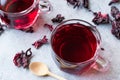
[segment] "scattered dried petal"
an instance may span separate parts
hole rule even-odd
[[[48,24],[44,24],[44,27],[47,27],[51,32],[53,29],[53,25]]]
[[[116,15],[119,13],[119,9],[117,7],[113,6],[111,8],[111,14],[114,18],[115,16]]]
[[[51,20],[53,23],[60,23],[65,19],[64,16],[60,15],[62,14],[57,14],[57,16]]]
[[[89,0],[83,0],[83,7],[89,9]]]
[[[119,39],[120,39],[120,21],[118,21],[114,20],[112,23],[112,30],[111,31],[114,36]]]
[[[22,51],[21,52],[16,54],[13,60],[13,62],[17,67],[21,67],[21,66],[25,68],[28,68],[32,54],[31,49],[30,47],[26,52]],[[30,52],[30,54],[27,53]]]
[[[101,24],[105,24],[109,23],[110,19],[108,14],[101,14],[101,12],[97,12],[99,13],[94,13],[95,16],[93,20],[92,21],[97,25]]]
[[[100,49],[103,51],[106,49],[102,48]]]
[[[73,8],[79,8],[80,6],[84,6],[82,7],[89,9],[89,0],[67,0],[67,4],[68,3],[74,6]]]
[[[109,5],[112,5],[114,3],[118,3],[120,1],[118,0],[114,0],[110,1]]]
[[[117,20],[119,18],[120,12],[118,8],[114,6],[112,6],[111,9],[111,13],[112,17],[116,18]]]
[[[43,38],[39,40],[34,42],[32,45],[37,49],[39,48],[44,44],[48,43],[48,40],[45,35]]]
[[[119,28],[112,29],[112,33],[116,38],[120,39],[120,28],[118,27]]]

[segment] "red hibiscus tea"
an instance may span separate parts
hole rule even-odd
[[[94,26],[87,22],[82,20],[75,19],[71,19],[63,22],[56,27],[52,33],[51,40],[51,45],[54,55],[53,53],[53,58],[58,66],[59,67],[63,70],[73,72],[80,72],[80,74],[82,70],[86,70],[89,69],[90,67],[95,61],[97,57],[97,50],[99,49],[99,45],[101,41],[100,35],[96,28]],[[87,67],[88,65],[88,68]]]
[[[89,27],[86,26],[79,23],[75,23],[73,24],[69,24],[63,25],[59,28],[57,30],[53,35],[52,38],[52,46],[55,53],[61,58],[67,61],[72,62],[78,63],[86,61],[90,59],[94,56],[97,46],[97,44],[96,39],[94,35],[91,31]]]
[[[13,27],[16,29],[25,29],[29,27],[33,24],[36,19],[38,15],[38,11],[39,11],[38,5],[33,4],[35,3],[35,0],[0,0],[1,2],[0,7],[1,13],[0,11],[2,21],[4,21],[8,26]]]

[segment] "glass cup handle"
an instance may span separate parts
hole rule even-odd
[[[51,3],[47,0],[39,0],[39,6],[42,13],[47,13],[51,12],[53,8],[52,7]]]
[[[92,68],[100,72],[104,72],[108,70],[109,68],[109,61],[100,56],[98,56],[97,60],[93,63]]]

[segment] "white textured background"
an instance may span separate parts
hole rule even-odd
[[[40,21],[42,21],[38,23],[41,23],[39,27],[37,28],[35,33],[27,33],[17,30],[11,29],[7,29],[0,37],[0,80],[56,80],[50,77],[38,77],[34,75],[28,70],[21,68],[17,68],[13,63],[13,58],[16,53],[16,52],[20,52],[21,50],[25,50],[29,48],[30,47],[32,48],[33,54],[34,56],[31,61],[34,62],[34,61],[38,61],[46,63],[49,67],[51,71],[51,72],[55,73],[64,77],[68,80],[120,80],[120,40],[116,39],[111,33],[111,25],[101,25],[97,26],[97,28],[101,34],[102,38],[102,47],[106,48],[105,49],[104,53],[100,53],[102,54],[109,60],[111,64],[110,69],[109,71],[105,73],[92,72],[85,73],[87,74],[77,76],[66,73],[59,70],[53,60],[52,60],[50,48],[50,44],[47,44],[41,47],[40,49],[36,50],[31,44],[35,41],[41,38],[46,34],[49,39],[51,32],[50,31],[42,26],[44,22],[52,24],[51,19],[52,18],[56,16],[56,14],[60,13],[65,16],[66,19],[70,19],[74,18],[81,19],[85,20],[91,23],[92,23],[91,21],[94,16],[91,13],[84,9],[83,8],[78,10],[76,9],[71,8],[73,7],[68,6],[65,0],[50,0],[51,4],[52,3],[54,11],[49,14],[45,15],[44,14],[41,18],[40,16]],[[100,11],[103,13],[110,13],[110,6],[108,6],[108,3],[111,1],[109,0],[90,0],[90,6],[93,11]],[[120,8],[120,4],[114,4],[119,8]]]

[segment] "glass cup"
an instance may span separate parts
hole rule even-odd
[[[4,24],[5,23],[8,27],[16,29],[25,30],[31,27],[35,22],[39,15],[39,14],[43,13],[47,13],[51,11],[52,8],[50,2],[47,0],[0,0],[0,17]]]
[[[53,31],[51,36],[51,40],[52,56],[55,61],[55,62],[60,69],[67,72],[74,73],[82,73],[92,68],[98,71],[103,72],[108,70],[109,66],[109,61],[101,57],[100,53],[101,47],[100,49],[101,38],[100,34],[96,28],[96,27],[89,23],[83,20],[75,19],[69,19],[71,20],[67,20],[59,24]]]

